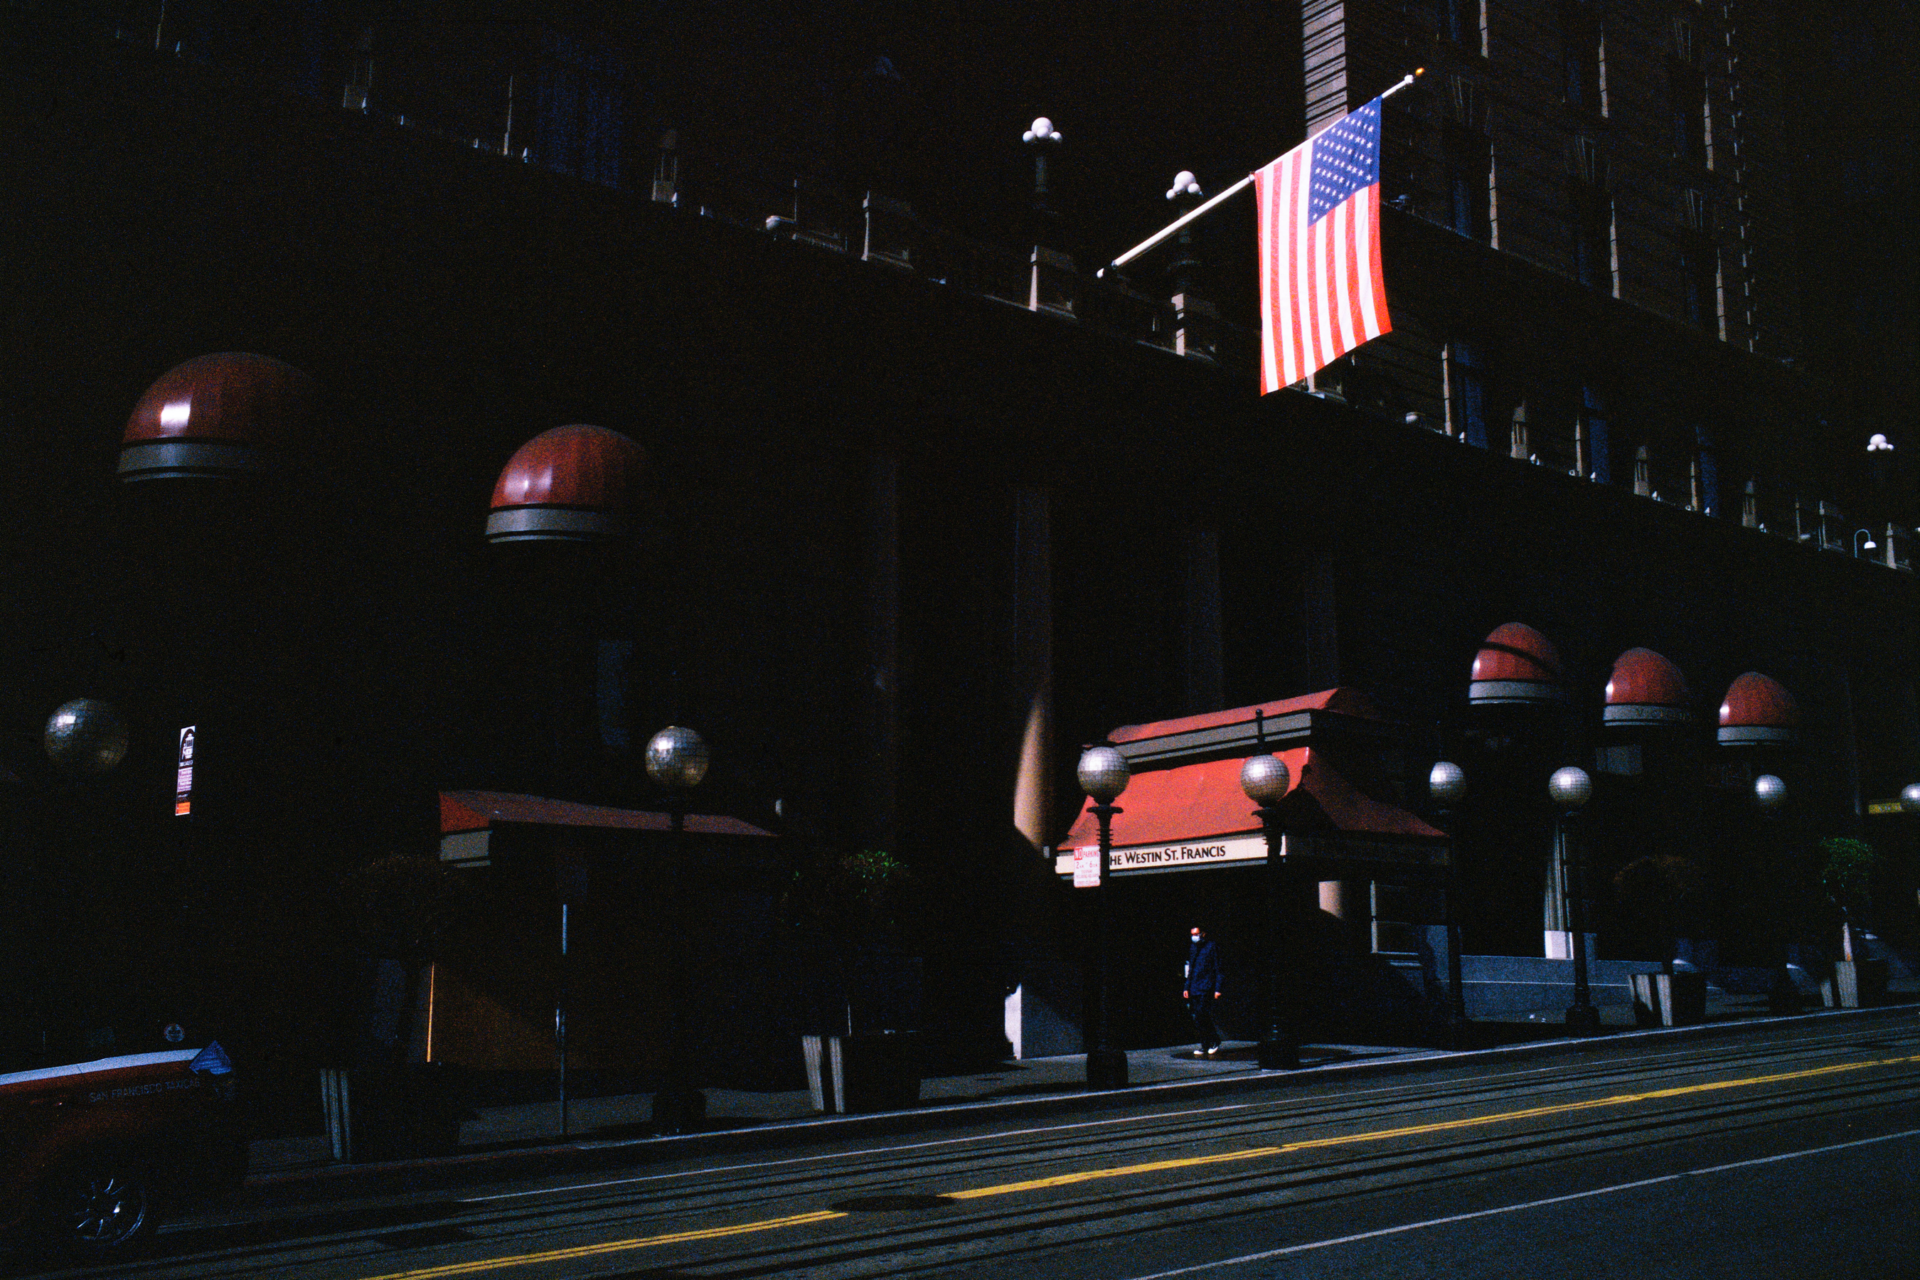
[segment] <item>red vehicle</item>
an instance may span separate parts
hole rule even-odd
[[[86,1260],[105,1260],[131,1251],[152,1234],[161,1213],[211,1191],[237,1184],[245,1169],[245,1146],[236,1113],[231,1062],[216,1042],[201,1048],[180,1048],[0,1074],[0,1229],[23,1228],[39,1231]]]

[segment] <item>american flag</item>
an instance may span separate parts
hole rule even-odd
[[[1390,331],[1380,259],[1378,230],[1381,100],[1376,98],[1257,172],[1262,319],[1262,394],[1296,383],[1362,343]]]

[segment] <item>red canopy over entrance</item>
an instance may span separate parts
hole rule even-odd
[[[1238,785],[1243,758],[1261,749],[1255,737],[1298,743],[1273,751],[1287,764],[1290,776],[1284,856],[1319,861],[1423,866],[1444,864],[1446,835],[1403,808],[1368,794],[1331,763],[1329,751],[1301,741],[1328,732],[1327,715],[1379,723],[1370,705],[1351,691],[1334,690],[1296,699],[1117,730],[1110,739],[1136,764],[1166,761],[1173,766],[1137,772],[1119,801],[1112,827],[1114,875],[1122,875],[1264,861],[1267,853],[1254,805]],[[1090,800],[1080,813],[1055,859],[1058,874],[1073,874],[1076,852],[1097,849],[1097,824]],[[1216,757],[1178,763],[1199,754]]]

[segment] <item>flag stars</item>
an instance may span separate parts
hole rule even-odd
[[[1315,221],[1359,191],[1378,182],[1380,111],[1378,101],[1361,108],[1329,128],[1310,143],[1312,154],[1308,180],[1310,221]]]

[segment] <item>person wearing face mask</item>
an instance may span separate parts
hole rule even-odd
[[[1217,1055],[1221,1038],[1213,1017],[1214,1002],[1221,998],[1222,976],[1217,946],[1207,936],[1203,928],[1196,926],[1190,929],[1190,949],[1184,972],[1184,988],[1182,993],[1199,1036],[1199,1048],[1193,1053],[1196,1058]]]

